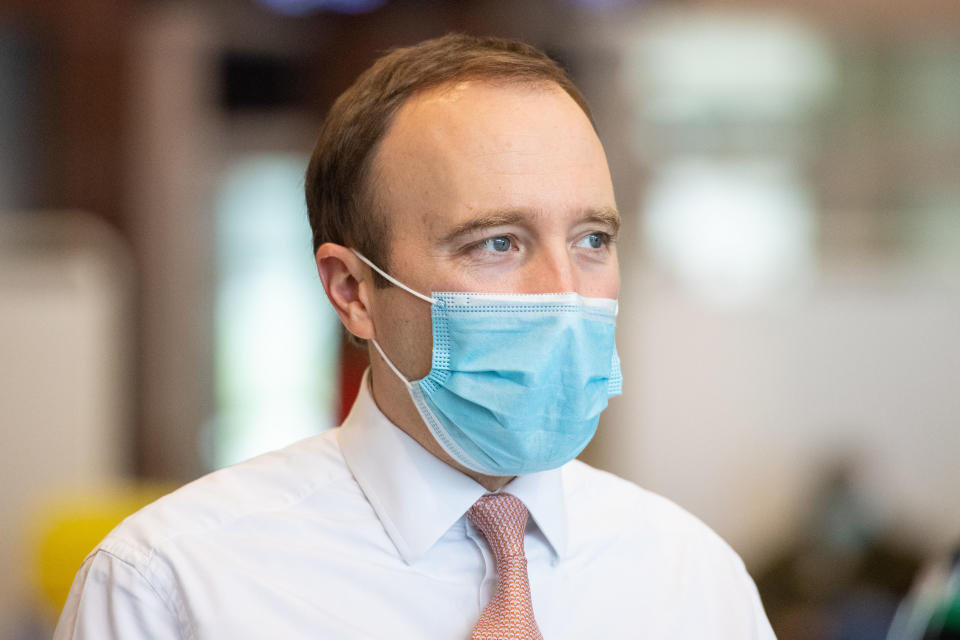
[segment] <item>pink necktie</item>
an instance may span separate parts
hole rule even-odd
[[[482,613],[472,635],[472,640],[543,640],[533,614],[527,570],[527,561],[524,554],[524,534],[529,512],[521,500],[507,493],[496,493],[483,496],[467,511],[467,518],[483,533],[494,556],[498,574],[498,582],[496,592]]]

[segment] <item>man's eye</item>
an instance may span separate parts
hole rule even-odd
[[[511,238],[507,236],[499,236],[487,239],[481,242],[480,245],[484,250],[495,252],[505,252],[510,251],[513,247],[513,242]]]
[[[607,244],[608,238],[607,234],[597,232],[599,233],[592,233],[585,236],[578,242],[578,246],[593,249],[599,249],[603,247]]]

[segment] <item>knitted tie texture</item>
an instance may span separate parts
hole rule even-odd
[[[533,613],[524,547],[524,534],[529,512],[520,499],[505,493],[483,495],[468,511],[467,517],[486,539],[495,559],[498,576],[496,592],[482,613],[472,635],[472,640],[543,640]]]

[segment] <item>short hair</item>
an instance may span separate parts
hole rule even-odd
[[[323,124],[306,173],[305,186],[308,214],[312,231],[314,252],[324,243],[331,242],[353,248],[388,272],[389,216],[380,211],[368,178],[376,150],[400,106],[413,95],[446,84],[467,80],[480,80],[524,84],[555,84],[567,93],[594,123],[587,103],[560,65],[538,49],[523,42],[494,37],[480,37],[461,34],[450,34],[408,47],[395,49],[377,60],[333,104]],[[377,286],[387,286],[388,282],[375,272],[374,279]]]

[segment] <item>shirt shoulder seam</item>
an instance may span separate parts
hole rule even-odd
[[[149,568],[154,555],[152,551],[145,554],[122,540],[114,539],[103,542],[96,552],[102,553],[127,566],[139,575],[174,617],[177,622],[181,637],[185,640],[194,640],[196,636],[193,624],[189,623],[182,600],[168,589],[162,589],[157,583],[157,577],[153,571]],[[144,566],[125,557],[141,558]]]

